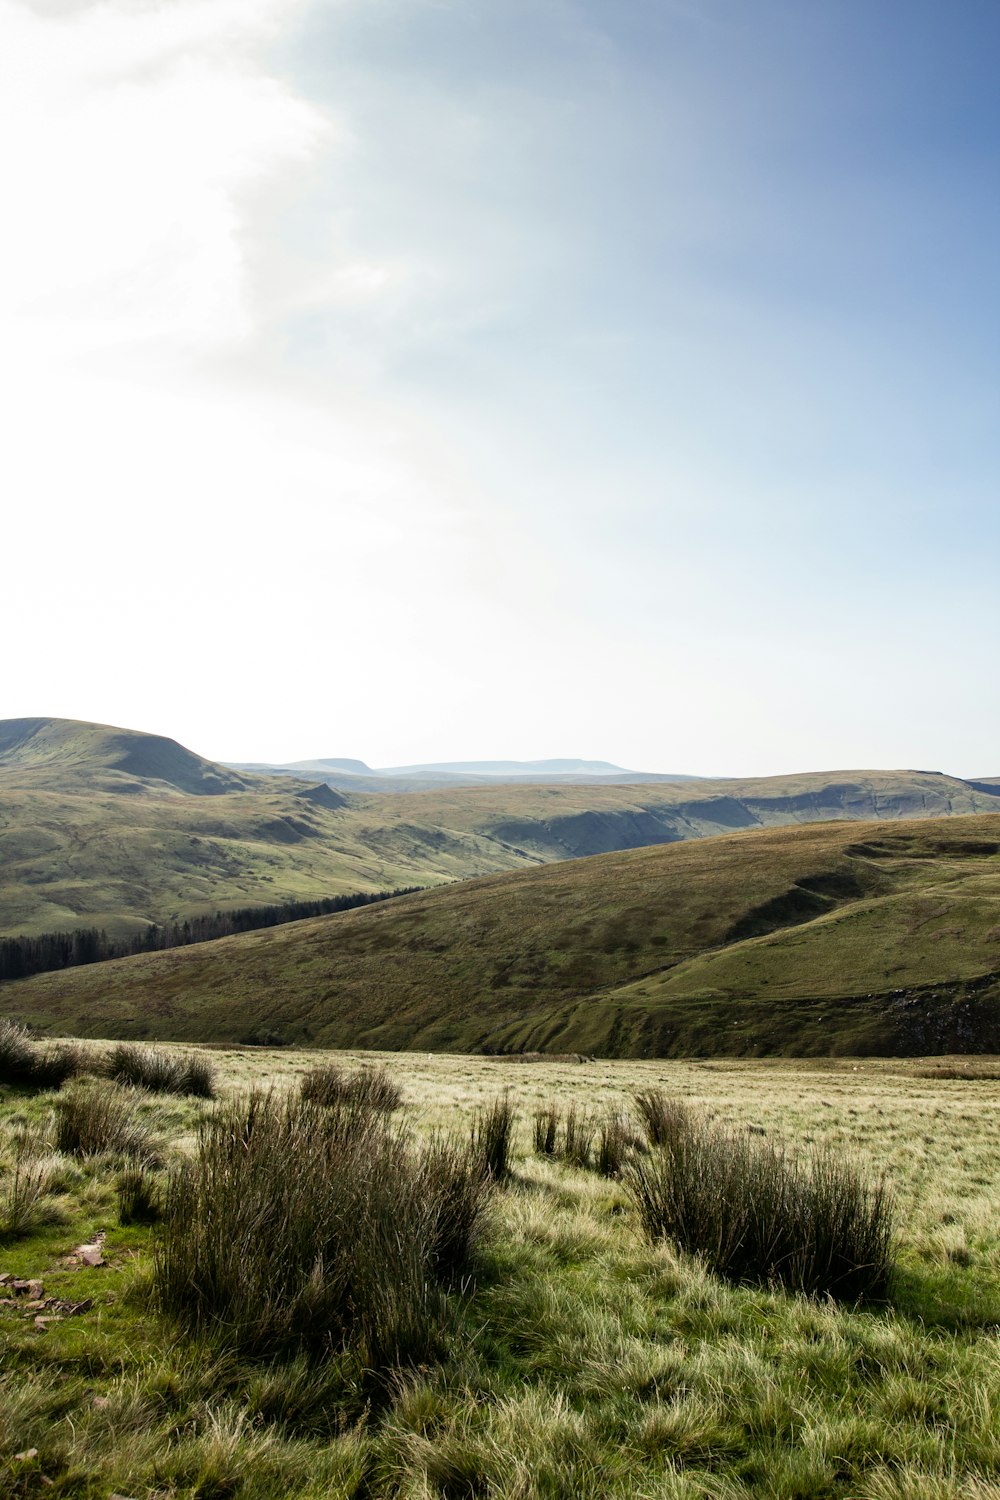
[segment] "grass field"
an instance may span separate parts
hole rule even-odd
[[[15,1152],[43,1162],[48,1188],[37,1225],[0,1248],[0,1273],[41,1282],[40,1297],[11,1294],[0,1306],[6,1354],[0,1392],[0,1489],[5,1495],[258,1500],[331,1497],[771,1497],[775,1500],[983,1500],[1000,1495],[1000,1251],[996,1189],[1000,1152],[993,1123],[1000,1101],[1000,1061],[957,1059],[814,1063],[533,1061],[379,1054],[403,1090],[405,1128],[421,1138],[447,1127],[466,1135],[474,1109],[508,1089],[518,1116],[512,1177],[496,1189],[472,1277],[451,1294],[448,1333],[438,1355],[363,1396],[338,1360],[276,1362],[234,1354],[223,1337],[194,1340],[152,1311],[151,1248],[158,1229],[118,1224],[115,1161],[54,1153],[52,1112],[60,1096],[3,1089],[0,1105],[6,1212]],[[856,1308],[717,1280],[692,1259],[644,1239],[624,1186],[532,1152],[531,1115],[539,1105],[628,1108],[636,1089],[655,1087],[799,1152],[821,1145],[888,1175],[897,1202],[898,1270],[886,1302]],[[327,1053],[211,1050],[224,1097],[253,1083],[289,1088]],[[160,1145],[159,1181],[192,1149],[198,1119],[215,1105],[135,1091],[134,1100]],[[104,1264],[88,1267],[80,1249],[95,1245]]]
[[[3,987],[3,1008],[36,1026],[59,1032],[200,1041],[269,1039],[311,1044],[445,1050],[547,1050],[624,1056],[903,1053],[1000,1051],[1000,818],[989,816],[880,824],[819,824],[751,832],[574,860],[429,891],[374,907],[186,948],[40,976]]]

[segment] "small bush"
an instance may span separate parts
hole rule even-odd
[[[102,1156],[131,1157],[153,1164],[158,1159],[149,1124],[138,1114],[133,1093],[114,1084],[87,1082],[76,1086],[57,1101],[55,1115],[56,1150],[78,1157]]]
[[[119,1223],[124,1226],[135,1225],[149,1225],[157,1222],[161,1215],[161,1198],[157,1183],[145,1166],[140,1163],[130,1163],[123,1168],[118,1177],[116,1187]]]
[[[473,1187],[454,1156],[439,1146],[421,1157],[383,1116],[370,1111],[362,1129],[358,1111],[256,1092],[224,1104],[200,1124],[196,1158],[178,1168],[169,1180],[155,1257],[155,1280],[160,1307],[194,1333],[212,1335],[250,1355],[349,1353],[359,1369],[376,1376],[400,1365],[431,1359],[439,1351],[446,1310],[440,1285],[470,1254],[477,1220]]]
[[[349,1105],[390,1114],[402,1104],[402,1091],[385,1066],[369,1066],[347,1075],[336,1065],[329,1065],[306,1072],[301,1081],[300,1092],[303,1101],[329,1106]]]
[[[497,1183],[509,1177],[511,1145],[516,1118],[516,1111],[507,1090],[484,1108],[478,1111],[472,1125],[472,1151],[483,1177]]]
[[[152,1092],[212,1098],[215,1092],[215,1072],[207,1059],[194,1055],[176,1056],[154,1047],[145,1047],[130,1043],[119,1043],[107,1055],[104,1071],[112,1081]]]
[[[537,1154],[552,1157],[556,1155],[561,1113],[557,1105],[551,1104],[537,1109],[534,1116],[534,1147]]]
[[[624,1173],[646,1232],[653,1239],[669,1238],[682,1249],[701,1257],[710,1269],[732,1281],[781,1285],[806,1294],[826,1294],[852,1301],[885,1294],[893,1266],[893,1220],[891,1200],[883,1181],[869,1181],[851,1161],[824,1151],[798,1161],[774,1145],[746,1131],[728,1132],[678,1105],[672,1119],[672,1139],[645,1158],[632,1158]]]
[[[41,1046],[32,1040],[27,1029],[8,1020],[1,1020],[0,1025],[0,1083],[38,1089],[58,1089],[69,1078],[81,1070],[81,1056],[78,1050],[71,1047],[47,1045]]]

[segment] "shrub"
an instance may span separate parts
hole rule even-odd
[[[148,1225],[157,1222],[161,1215],[161,1199],[157,1183],[145,1166],[140,1163],[130,1163],[123,1168],[118,1177],[116,1187],[119,1223],[124,1226],[133,1225]]]
[[[310,1071],[303,1076],[300,1087],[301,1098],[305,1101],[327,1106],[354,1105],[388,1114],[399,1108],[402,1101],[402,1091],[385,1066],[369,1066],[347,1075],[338,1066],[328,1065]]]
[[[475,1230],[474,1197],[453,1156],[439,1146],[420,1157],[382,1115],[290,1097],[255,1092],[222,1105],[200,1124],[196,1157],[175,1170],[168,1183],[155,1257],[155,1281],[160,1307],[193,1333],[213,1335],[250,1355],[351,1353],[360,1369],[376,1375],[402,1364],[431,1359],[439,1350],[445,1306],[439,1283],[466,1258]]]
[[[800,1161],[749,1131],[728,1132],[679,1105],[672,1119],[673,1138],[645,1158],[632,1158],[624,1173],[645,1229],[652,1239],[669,1238],[682,1249],[700,1256],[710,1269],[732,1281],[780,1285],[809,1294],[826,1294],[852,1301],[885,1294],[893,1266],[893,1217],[891,1200],[883,1180],[871,1181],[849,1160],[829,1152],[817,1152]]]
[[[477,1112],[472,1125],[472,1151],[483,1177],[496,1182],[504,1180],[510,1173],[510,1156],[516,1112],[508,1091],[506,1091]]]
[[[212,1098],[215,1091],[215,1072],[207,1059],[194,1055],[176,1056],[154,1047],[145,1047],[130,1043],[118,1043],[106,1057],[104,1072],[115,1082],[157,1093],[167,1093]]]
[[[56,1146],[59,1151],[78,1157],[105,1155],[136,1158],[152,1164],[158,1159],[149,1124],[138,1114],[133,1093],[114,1084],[87,1082],[77,1085],[56,1102]]]
[[[536,1110],[534,1117],[534,1147],[537,1154],[551,1157],[556,1155],[561,1112],[556,1104],[550,1104]]]
[[[0,1022],[0,1083],[39,1089],[58,1089],[69,1078],[81,1070],[81,1057],[79,1051],[71,1047],[46,1045],[42,1047],[32,1041],[28,1029],[5,1019]]]

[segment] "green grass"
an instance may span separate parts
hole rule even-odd
[[[161,954],[42,976],[4,987],[5,1002],[56,1031],[186,1040],[248,1041],[262,1032],[291,1042],[392,1049],[540,1051],[607,1055],[924,1054],[1000,1049],[1000,816],[894,824],[813,824],[602,855],[424,892],[381,905]]]
[[[452,1497],[663,1500],[991,1500],[1000,1490],[1000,1378],[994,1334],[1000,1319],[1000,1266],[995,1193],[1000,1151],[991,1122],[1000,1104],[998,1080],[920,1076],[920,1063],[515,1063],[423,1055],[380,1059],[405,1089],[403,1120],[417,1152],[467,1139],[472,1116],[506,1087],[520,1122],[507,1182],[492,1191],[488,1220],[478,1226],[475,1281],[460,1277],[449,1294],[452,1318],[434,1355],[382,1387],[375,1401],[344,1357],[247,1357],[226,1342],[187,1334],[156,1311],[151,1270],[158,1226],[117,1225],[117,1167],[95,1158],[78,1164],[52,1156],[51,1113],[59,1095],[0,1094],[0,1167],[9,1170],[17,1141],[46,1160],[60,1223],[44,1223],[0,1251],[0,1271],[43,1280],[45,1296],[87,1308],[37,1330],[32,1312],[0,1305],[5,1357],[0,1383],[0,1492],[104,1500],[112,1493],[169,1500],[447,1500]],[[899,1277],[887,1303],[858,1309],[773,1289],[728,1284],[667,1244],[650,1245],[620,1184],[531,1153],[533,1112],[549,1100],[560,1110],[631,1111],[636,1092],[657,1090],[694,1105],[732,1131],[752,1125],[797,1154],[820,1148],[888,1171],[900,1204]],[[320,1061],[314,1053],[214,1053],[226,1101],[261,1083],[295,1096],[302,1073]],[[174,1167],[191,1160],[198,1131],[213,1105],[158,1095],[145,1105]],[[70,1254],[103,1231],[104,1266],[89,1269]]]

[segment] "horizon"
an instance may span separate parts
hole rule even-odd
[[[0,722],[65,722],[132,733],[157,735],[171,740],[201,758],[232,767],[307,767],[325,762],[356,762],[373,774],[439,769],[463,769],[473,773],[477,767],[492,765],[529,766],[539,767],[548,763],[577,761],[583,766],[607,766],[610,774],[621,773],[700,781],[778,779],[799,775],[886,774],[942,775],[969,782],[1000,778],[991,771],[961,772],[945,766],[930,767],[913,764],[881,765],[859,763],[854,765],[789,765],[773,771],[753,772],[738,770],[708,772],[669,770],[656,766],[631,766],[603,755],[497,755],[481,758],[454,758],[420,762],[379,763],[363,756],[344,754],[289,755],[268,759],[246,755],[211,756],[196,744],[186,742],[164,731],[143,729],[133,725],[115,724],[60,715],[18,714]]]
[[[993,766],[1000,733],[996,679],[1000,348],[997,302],[1000,12],[990,0],[969,0],[959,13],[916,0],[905,16],[855,0],[665,3],[390,0],[156,0],[139,8],[122,0],[0,1],[0,108],[19,153],[9,166],[0,288],[6,332],[0,358],[8,434],[0,464],[7,504],[5,604],[21,638],[6,660],[0,717],[20,717],[42,697],[70,717],[165,734],[217,761],[303,759],[288,746],[365,747],[370,765],[556,756],[597,743],[621,766],[709,776],[789,775],[788,766]]]

